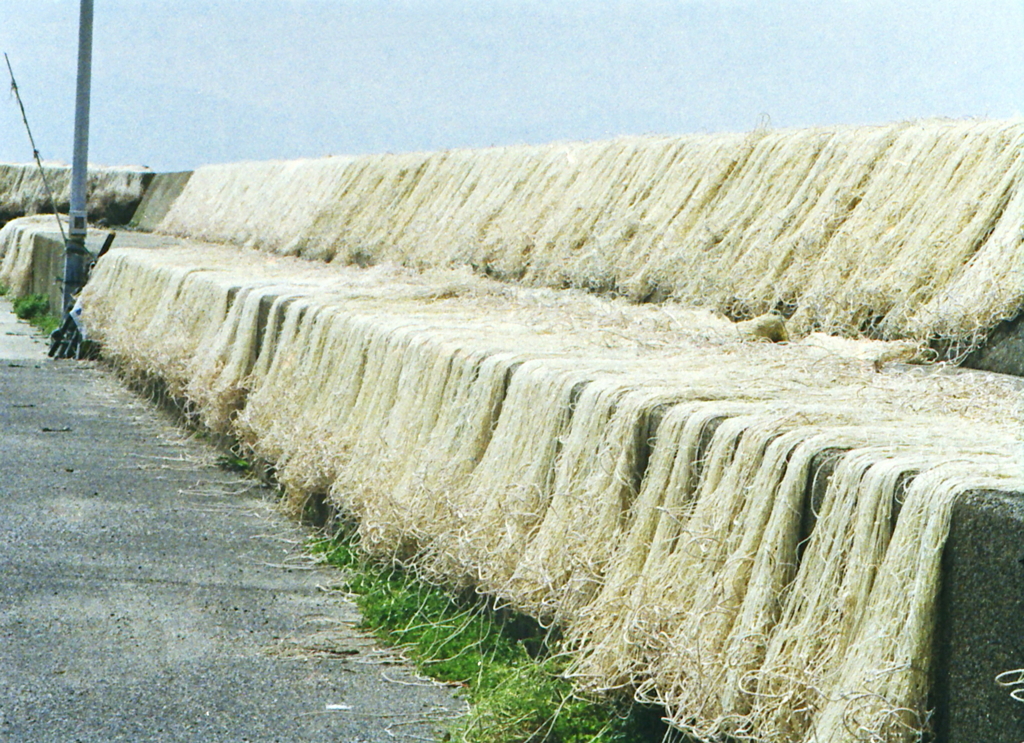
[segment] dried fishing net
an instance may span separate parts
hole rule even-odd
[[[199,239],[234,243],[240,246],[271,250],[285,254],[295,254],[302,247],[296,236],[302,234],[319,209],[324,208],[338,180],[343,177],[351,158],[332,157],[320,160],[246,162],[227,165],[209,165],[197,169],[190,178],[192,192],[203,192],[210,201],[205,203],[179,199],[172,208],[173,216],[165,220],[170,230],[174,220],[193,225],[192,236]],[[217,203],[218,216],[211,221],[208,210]],[[270,213],[275,216],[270,221],[261,217]],[[302,199],[291,196],[302,193]]]
[[[804,740],[914,740],[920,737],[929,682],[931,649],[935,627],[935,607],[940,581],[940,563],[954,498],[973,489],[1018,488],[1021,475],[1020,464],[978,453],[971,465],[950,462],[949,456],[910,483],[890,544],[878,572],[867,611],[838,672],[838,680],[829,692],[828,702],[809,730]]]
[[[459,575],[484,584],[500,583],[513,572],[523,549],[542,519],[549,502],[555,477],[555,465],[561,446],[561,437],[570,420],[579,394],[588,383],[587,375],[564,362],[529,360],[517,367],[511,379],[496,425],[479,463],[468,477],[448,498],[450,517],[442,521],[429,543],[425,561],[426,568],[435,575]]]
[[[125,262],[110,260],[110,271],[100,272],[82,300],[92,318],[107,318],[103,337],[111,357],[129,376],[142,380],[159,378],[172,396],[183,397],[188,384],[190,363],[197,353],[211,345],[228,314],[232,300],[241,283],[239,279],[187,267],[145,266],[140,270],[127,270]]]
[[[1021,257],[1023,130],[1021,123],[935,120],[870,127],[846,127],[661,138],[623,138],[610,141],[271,163],[247,163],[199,168],[161,225],[166,232],[359,265],[395,262],[417,268],[467,265],[495,277],[536,285],[579,287],[644,300],[672,299],[745,319],[776,309],[793,316],[788,329],[798,337],[819,330],[851,336],[946,341],[955,357],[975,346],[999,321],[1017,314],[1024,296]]]
[[[31,292],[38,234],[55,228],[54,217],[35,216],[11,220],[0,229],[0,283],[8,288],[13,296],[23,296]]]
[[[823,680],[831,677],[837,658],[841,658],[852,639],[852,635],[870,593],[875,574],[889,542],[895,495],[902,480],[924,466],[924,462],[896,451],[880,451],[876,448],[858,448],[842,456],[832,477],[800,564],[799,573],[776,611],[785,613],[760,631],[755,644],[759,655],[734,670],[734,692],[730,707],[738,719],[733,724],[758,731],[763,736],[789,739],[802,734],[814,713],[822,704]],[[865,446],[867,431],[832,444]]]
[[[514,354],[488,354],[456,349],[447,362],[438,359],[433,366],[431,386],[437,390],[436,405],[430,405],[411,421],[405,416],[390,416],[389,427],[395,430],[407,422],[413,423],[402,437],[404,447],[389,447],[380,463],[384,475],[383,482],[368,475],[363,467],[350,467],[331,489],[336,499],[350,502],[358,515],[362,540],[370,550],[404,559],[418,552],[453,525],[461,526],[452,510],[451,493],[477,465],[488,445],[503,399],[510,368],[518,363]],[[361,489],[351,489],[344,484],[362,470]]]
[[[610,564],[618,565],[620,543],[632,527],[633,504],[649,476],[657,480],[663,475],[650,475],[648,469],[652,447],[666,410],[686,399],[706,397],[710,380],[698,373],[676,379],[679,386],[664,388],[665,379],[642,380],[635,372],[626,379],[600,386],[592,383],[581,395],[558,463],[553,499],[537,532],[505,587],[500,589],[521,611],[562,624],[571,623],[579,610],[592,603]]]
[[[797,430],[777,434],[766,446],[759,434],[776,423],[737,416],[717,424],[705,456],[699,453],[714,407],[698,412],[683,404],[665,416],[667,441],[686,431],[686,447],[674,448],[688,466],[674,474],[676,502],[661,506],[668,493],[641,492],[632,533],[616,554],[601,593],[567,628],[578,654],[572,674],[590,690],[634,689],[640,698],[669,706],[675,725],[703,740],[726,736],[775,741],[813,739],[822,724],[833,726],[820,740],[840,739],[838,728],[856,718],[859,732],[849,739],[902,740],[913,738],[925,727],[923,691],[931,657],[931,625],[904,626],[905,614],[880,607],[919,600],[918,612],[934,621],[934,587],[902,586],[900,601],[888,592],[895,588],[874,589],[879,563],[897,558],[888,550],[891,526],[920,518],[900,512],[904,486],[925,487],[917,472],[962,470],[959,491],[981,486],[970,480],[972,466],[1003,468],[1002,488],[1020,474],[1018,466],[1012,446],[982,429],[970,430],[953,446],[934,437],[934,429],[832,426],[819,430],[802,422]],[[900,676],[886,687],[850,657],[871,607],[887,617],[870,630],[894,638],[906,630],[915,633],[912,650],[904,650],[907,667],[884,671]],[[841,458],[807,538],[807,474],[816,457],[834,452]],[[647,488],[665,482],[671,471],[655,445]],[[735,498],[707,509],[720,523],[702,517],[702,506],[722,487]],[[907,526],[918,538],[927,539],[935,561],[941,553],[938,531],[922,534]],[[856,655],[875,670],[889,661]],[[701,487],[693,488],[694,467],[700,471]],[[935,494],[934,508],[946,508],[946,500]],[[948,466],[955,450],[965,462]],[[937,581],[938,564],[926,568]],[[899,444],[876,445],[887,436]],[[753,449],[742,448],[744,436]]]
[[[84,297],[99,339],[127,372],[161,379],[214,429],[232,434],[275,465],[294,508],[320,494],[357,519],[366,547],[447,584],[474,588],[562,628],[574,651],[572,674],[584,689],[625,691],[668,708],[673,725],[708,740],[725,736],[776,741],[864,739],[906,741],[923,730],[938,562],[952,498],[972,488],[1024,489],[1019,467],[1020,391],[996,375],[886,365],[919,350],[917,344],[832,339],[819,335],[784,344],[751,341],[730,322],[702,311],[601,299],[582,293],[507,287],[458,272],[413,273],[396,267],[342,268],[255,252],[187,245],[157,249],[114,248],[100,263]],[[826,459],[835,469],[814,485]]]
[[[87,211],[90,219],[112,219],[119,223],[127,222],[141,198],[151,173],[147,168],[117,167],[112,168],[89,166],[87,178]],[[53,207],[36,164],[0,164],[0,225],[11,218],[40,213],[52,213]],[[71,167],[44,163],[43,171],[52,193],[58,211],[67,214],[70,200]]]
[[[266,286],[243,286],[237,292],[226,316],[209,344],[195,355],[184,394],[196,405],[203,424],[211,430],[220,433],[230,433],[233,417],[242,407],[248,392],[245,383],[258,358],[266,317],[264,313],[266,305],[292,293],[287,286],[272,285]]]

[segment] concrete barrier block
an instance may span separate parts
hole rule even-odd
[[[963,365],[970,368],[1024,377],[1024,313],[999,324],[990,335],[985,344],[970,354]]]
[[[955,505],[951,529],[943,557],[943,585],[939,606],[934,695],[936,740],[946,743],[1010,743],[1024,739],[1024,705],[1010,697],[1010,690],[996,682],[999,674],[1024,667],[1024,493],[979,492],[970,494]]]
[[[192,174],[191,171],[156,174],[149,183],[143,197],[129,223],[131,228],[147,231],[153,231],[170,209],[174,202],[182,192]]]

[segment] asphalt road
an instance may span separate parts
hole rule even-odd
[[[336,590],[342,579],[337,572],[311,564],[300,547],[307,533],[278,514],[270,492],[216,466],[217,452],[181,432],[167,416],[126,390],[111,374],[92,363],[48,361],[43,343],[0,304],[0,741],[324,741],[355,742],[438,740],[439,723],[463,709],[450,690],[415,677],[406,666],[355,631],[358,613]]]

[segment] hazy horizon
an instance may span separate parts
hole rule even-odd
[[[549,2],[518,0],[273,0],[158,3],[153,0],[96,0],[90,162],[147,165],[158,170],[189,169],[205,163],[608,138],[613,136],[749,130],[769,122],[772,127],[861,124],[930,117],[1011,118],[1024,112],[1024,3],[1005,0],[978,2],[784,2],[780,0]],[[48,160],[71,160],[78,0],[5,0],[0,49],[9,53],[41,154]],[[12,96],[0,108],[0,161],[29,162],[32,152]]]

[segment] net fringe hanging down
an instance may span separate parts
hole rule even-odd
[[[1017,314],[1023,303],[1024,123],[934,120],[869,127],[845,127],[672,137],[623,138],[601,142],[209,166],[198,169],[159,227],[166,233],[359,266],[393,261],[414,268],[466,265],[488,275],[538,286],[583,288],[644,301],[672,299],[746,320],[774,310],[788,317],[788,332],[798,338],[816,331],[888,339],[941,340],[955,357],[972,349],[996,324]]]
[[[571,672],[581,689],[631,694],[666,706],[674,725],[708,741],[728,735],[766,741],[913,740],[924,727],[941,551],[954,499],[976,489],[1022,490],[1019,394],[1013,384],[994,375],[955,373],[941,367],[894,368],[881,363],[898,343],[836,339],[814,334],[782,344],[753,341],[729,321],[706,310],[497,283],[466,270],[415,271],[388,263],[363,269],[164,239],[165,249],[115,248],[99,263],[83,299],[93,332],[125,375],[160,383],[206,426],[234,437],[276,466],[293,508],[320,494],[357,521],[365,549],[450,585],[475,588],[562,630],[574,654]]]

